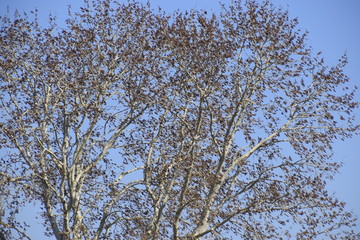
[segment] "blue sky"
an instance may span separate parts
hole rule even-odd
[[[310,32],[308,42],[314,48],[314,52],[322,51],[324,57],[327,63],[331,64],[335,64],[338,58],[346,52],[349,59],[349,63],[345,70],[351,79],[351,85],[357,85],[360,87],[360,18],[360,0],[271,0],[274,4],[280,6],[289,11],[291,17],[298,17],[301,28]],[[353,210],[360,218],[360,135],[342,142],[337,142],[334,149],[335,153],[334,160],[344,162],[344,166],[341,170],[341,174],[337,175],[334,180],[329,186],[329,190],[335,192],[339,199],[348,202],[347,208]],[[50,12],[57,15],[62,22],[67,14],[67,5],[73,5],[73,9],[77,9],[81,4],[82,0],[0,0],[0,15],[5,14],[8,5],[12,13],[15,9],[29,11],[38,8],[41,22],[45,21]],[[171,11],[178,8],[182,10],[194,8],[218,11],[219,7],[218,0],[151,0],[152,7],[161,6],[164,10]],[[44,239],[42,235],[38,235],[35,228],[31,234],[36,239]],[[357,110],[357,121],[360,122],[360,110]],[[360,90],[357,95],[357,101],[360,101]],[[231,0],[225,0],[222,2],[231,2]],[[358,226],[358,231],[360,231],[360,226]]]

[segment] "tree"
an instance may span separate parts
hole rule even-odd
[[[347,138],[359,130],[352,113],[359,104],[353,100],[355,91],[349,88],[348,78],[343,70],[347,60],[343,56],[336,66],[329,67],[306,43],[306,34],[297,29],[297,19],[290,19],[287,13],[267,2],[236,1],[230,6],[223,5],[221,14],[209,14],[204,11],[177,12],[170,14],[155,11],[137,2],[120,3],[104,0],[85,2],[80,12],[74,14],[70,11],[65,28],[58,27],[55,17],[49,17],[49,26],[41,27],[35,17],[17,14],[12,18],[3,16],[0,34],[0,94],[1,106],[0,133],[2,192],[3,205],[8,208],[0,224],[8,234],[27,240],[26,224],[16,221],[16,215],[26,203],[39,202],[47,234],[59,240],[83,239],[225,239],[234,236],[245,239],[280,239],[294,237],[308,240],[322,235],[332,239],[355,239],[360,235],[351,230],[357,221],[337,199],[326,191],[325,186],[342,164],[331,161],[333,141]]]

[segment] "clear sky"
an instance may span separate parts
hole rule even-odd
[[[338,58],[346,52],[349,59],[349,63],[346,69],[347,74],[351,77],[351,85],[356,85],[360,86],[360,34],[360,0],[271,0],[276,5],[281,6],[289,11],[291,17],[298,17],[301,28],[310,32],[308,42],[314,48],[314,52],[322,51],[325,60],[330,64],[335,64]],[[335,143],[335,161],[341,161],[345,164],[340,173],[329,186],[329,190],[335,192],[339,199],[348,202],[347,208],[353,210],[360,218],[360,135],[342,142]],[[39,12],[40,20],[45,23],[46,18],[50,12],[57,15],[61,22],[65,19],[67,11],[67,5],[71,4],[75,10],[80,6],[83,0],[0,0],[0,15],[5,14],[8,5],[12,13],[15,9],[29,11],[38,8]],[[153,7],[159,6],[166,11],[171,11],[178,8],[182,10],[194,8],[218,11],[219,7],[218,0],[150,0]],[[31,235],[36,239],[45,239],[36,229],[32,229]],[[357,121],[360,122],[360,110],[357,110]],[[357,95],[357,101],[360,101],[360,90]],[[231,0],[223,0],[223,2],[231,2]],[[360,232],[360,226],[356,229]]]

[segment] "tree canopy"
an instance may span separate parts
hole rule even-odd
[[[326,237],[332,239],[357,239],[360,235],[352,230],[357,220],[336,197],[327,192],[326,185],[342,164],[332,160],[334,141],[347,139],[360,130],[352,112],[360,104],[354,100],[355,88],[351,89],[348,78],[343,69],[347,61],[344,55],[335,66],[326,66],[320,53],[316,54],[306,42],[306,34],[299,29],[297,20],[289,18],[288,13],[266,1],[233,1],[232,5],[222,5],[220,14],[197,11],[166,13],[134,1],[123,3],[110,0],[86,1],[79,12],[70,12],[65,27],[58,26],[55,17],[49,17],[49,26],[40,26],[35,15],[19,14],[1,17],[0,38],[0,177],[0,224],[4,236],[28,240],[27,224],[16,218],[22,207],[33,202],[41,204],[38,215],[43,218],[46,234],[60,240],[89,239],[230,239],[235,236],[242,239],[310,239]]]

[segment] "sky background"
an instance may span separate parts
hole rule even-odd
[[[351,79],[350,84],[360,86],[360,8],[360,0],[271,0],[277,6],[281,6],[286,10],[288,10],[291,17],[298,17],[301,29],[309,31],[308,44],[312,46],[315,52],[321,51],[326,61],[329,65],[336,64],[337,60],[346,52],[348,56],[349,62],[346,68],[346,72]],[[343,162],[344,165],[341,171],[329,185],[329,190],[336,193],[336,196],[341,200],[347,202],[347,209],[352,210],[360,218],[360,136],[356,136],[343,142],[337,142],[334,146],[334,160]],[[46,20],[50,12],[58,16],[59,23],[61,26],[67,15],[67,5],[71,4],[74,10],[79,9],[83,0],[0,0],[0,15],[4,15],[8,6],[11,14],[16,9],[28,12],[38,7],[40,22],[46,25]],[[208,11],[219,11],[219,0],[150,0],[152,7],[160,6],[163,10],[172,11],[176,9],[187,10],[194,8],[199,9],[204,9]],[[27,210],[23,214],[32,221],[33,227],[29,233],[34,239],[46,239],[41,233],[41,228],[37,225],[40,221],[33,218],[34,211]],[[357,120],[360,124],[360,111],[358,108],[357,113]],[[357,101],[360,101],[360,90],[356,95]],[[231,3],[231,0],[223,0],[224,3]],[[360,232],[360,220],[359,225],[356,230]],[[36,206],[31,208],[36,209]]]

